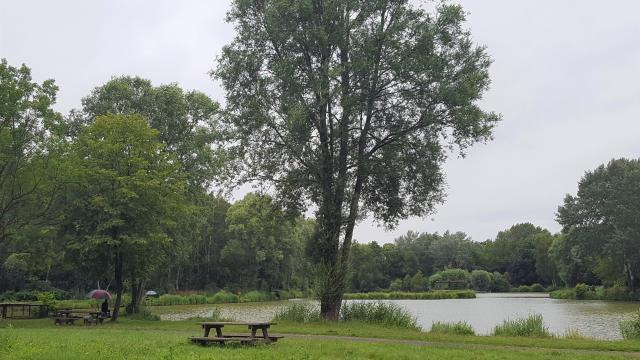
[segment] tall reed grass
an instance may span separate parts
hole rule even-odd
[[[440,322],[433,322],[430,332],[438,334],[459,335],[475,335],[475,332],[471,325],[464,321],[452,323]]]
[[[380,325],[388,327],[395,327],[420,330],[415,317],[402,307],[396,304],[380,302],[343,302],[340,312],[339,320],[346,322],[360,322]],[[274,319],[277,320],[285,320],[304,323],[320,321],[320,311],[317,305],[300,303],[290,305],[279,312]]]
[[[532,314],[525,318],[504,320],[503,323],[498,325],[494,328],[493,335],[498,336],[523,337],[549,337],[550,335],[548,329],[544,324],[542,315],[536,314]]]
[[[380,302],[344,302],[341,308],[340,315],[341,321],[355,321],[386,326],[420,330],[417,319],[413,316],[404,308],[397,304]]]
[[[640,310],[632,315],[630,319],[621,321],[619,325],[622,335],[625,340],[636,340],[640,339]]]
[[[320,321],[320,312],[318,306],[308,303],[295,303],[285,308],[284,308],[277,313],[274,320],[284,320],[302,323],[315,322]]]

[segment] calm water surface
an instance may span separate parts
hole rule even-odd
[[[451,322],[466,321],[471,324],[478,334],[490,334],[494,327],[506,319],[524,317],[530,314],[541,314],[551,333],[562,335],[569,329],[576,329],[584,336],[601,339],[621,339],[618,323],[640,307],[640,303],[628,302],[560,300],[550,298],[545,294],[498,293],[494,294],[478,294],[476,299],[418,300],[387,300],[404,307],[415,316],[423,329],[428,330],[435,321]],[[277,302],[209,305],[173,307],[164,311],[161,307],[157,308],[163,320],[179,320],[197,316],[204,317],[210,316],[216,308],[224,317],[242,321],[254,320],[263,321],[271,320],[279,310],[295,301],[314,302],[310,300],[290,300]]]
[[[420,324],[424,329],[429,329],[433,321],[443,321],[447,322],[468,321],[479,334],[490,334],[494,327],[506,319],[525,317],[530,314],[541,314],[551,333],[562,335],[569,329],[578,330],[583,336],[602,339],[622,339],[618,323],[640,307],[639,303],[629,302],[591,301],[559,300],[550,298],[545,294],[534,294],[498,293],[496,294],[478,294],[476,299],[442,300],[398,300],[393,302],[403,306],[417,317]]]

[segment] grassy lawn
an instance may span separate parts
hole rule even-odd
[[[639,354],[610,352],[614,350],[631,352],[640,351],[640,342],[520,338],[436,335],[416,331],[392,329],[367,324],[331,323],[298,324],[283,322],[273,327],[273,333],[288,333],[367,337],[427,341],[432,344],[402,344],[367,342],[355,342],[339,339],[307,338],[286,338],[271,346],[242,347],[238,346],[204,347],[190,344],[187,340],[188,335],[201,335],[201,330],[194,321],[171,322],[123,320],[116,324],[106,324],[100,327],[86,327],[79,325],[68,327],[54,327],[50,319],[39,320],[0,321],[0,359],[255,359],[332,359],[339,358],[362,359],[443,359],[447,358],[466,359],[580,359],[619,358]],[[247,332],[244,327],[229,327],[228,332]]]

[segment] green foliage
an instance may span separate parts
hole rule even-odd
[[[155,298],[149,297],[144,300],[145,305],[150,306],[190,305],[203,304],[216,304],[227,303],[250,302],[255,302],[281,300],[303,297],[307,296],[308,294],[296,291],[287,292],[285,291],[268,292],[258,291],[251,291],[243,294],[237,295],[227,291],[222,290],[209,297],[203,294],[178,295],[172,294],[165,294]]]
[[[535,283],[530,286],[530,291],[533,292],[545,292],[545,288],[540,284],[539,283]]]
[[[287,275],[292,273],[303,251],[301,242],[293,236],[295,223],[291,222],[281,207],[273,201],[271,197],[254,193],[249,193],[241,200],[232,205],[227,211],[226,221],[229,240],[222,250],[221,257],[224,265],[233,269],[239,278],[242,288],[249,288],[253,284],[258,284],[259,289],[283,288],[286,284]],[[258,293],[248,293],[248,301],[253,301],[252,296],[257,301],[261,301]]]
[[[420,330],[420,328],[417,323],[417,319],[410,314],[407,310],[397,304],[380,302],[343,302],[340,312],[340,319],[343,321],[355,321],[373,324],[377,324],[389,327],[395,327]]]
[[[622,335],[625,340],[640,340],[640,311],[637,311],[632,315],[630,319],[621,321],[619,324]]]
[[[454,322],[456,323],[435,322],[433,323],[430,332],[437,334],[460,335],[475,335],[475,331],[471,325],[464,321]]]
[[[232,303],[239,302],[239,300],[238,296],[234,294],[224,290],[222,290],[213,295],[213,296],[211,300],[213,303]]]
[[[407,310],[397,304],[382,302],[343,302],[341,307],[339,319],[344,322],[355,322],[381,325],[387,327],[403,328],[407,329],[418,330],[421,328],[417,325],[417,319],[410,314]],[[302,323],[317,322],[321,319],[319,309],[316,305],[305,303],[294,303],[278,312],[275,318],[277,320],[287,320]]]
[[[526,293],[531,292],[531,287],[526,285],[520,285],[520,286],[516,288],[512,288],[511,291],[515,292],[519,292]]]
[[[484,270],[473,270],[470,275],[471,284],[474,290],[479,291],[487,291],[491,290],[492,284],[492,278],[490,273]]]
[[[8,252],[7,241],[38,221],[49,221],[53,219],[50,211],[60,188],[55,182],[58,173],[55,167],[57,161],[54,157],[58,155],[56,148],[62,117],[51,108],[55,102],[58,89],[53,80],[46,80],[40,84],[32,81],[31,69],[24,65],[18,67],[10,66],[4,57],[0,62],[0,166],[2,170],[0,177],[0,232],[0,262]],[[0,291],[5,290],[3,284],[6,280],[0,279]]]
[[[354,226],[360,214],[370,213],[383,224],[392,225],[402,218],[428,214],[443,197],[443,178],[441,166],[451,145],[462,152],[474,143],[488,140],[500,115],[483,111],[478,104],[489,83],[490,59],[484,48],[475,46],[464,26],[465,16],[461,6],[442,4],[432,14],[407,2],[353,2],[338,4],[323,1],[312,11],[310,3],[233,1],[227,18],[236,27],[235,39],[224,48],[217,69],[212,72],[226,90],[227,110],[222,120],[226,131],[224,139],[231,152],[238,155],[237,178],[272,184],[278,199],[293,209],[304,209],[310,204],[316,204],[317,235],[312,245],[319,264],[318,295],[328,316],[335,316],[342,294],[347,286],[348,262]]]
[[[395,292],[401,291],[403,287],[403,283],[402,279],[395,279],[390,283],[389,288],[390,291]]]
[[[506,292],[510,291],[511,286],[506,276],[497,272],[494,272],[493,274],[492,272],[491,291],[496,292]]]
[[[139,312],[130,314],[127,314],[127,318],[132,320],[151,321],[159,321],[161,320],[159,315],[155,314],[148,309],[144,308],[142,308]]]
[[[497,336],[532,337],[549,337],[550,335],[547,328],[544,324],[542,315],[536,314],[532,314],[525,318],[510,320],[505,320],[502,324],[498,325],[494,328],[493,335]]]
[[[308,303],[295,303],[284,308],[277,313],[274,320],[284,320],[296,322],[301,323],[316,322],[320,320],[320,313],[318,307],[312,304]]]
[[[133,285],[147,277],[161,261],[172,240],[169,234],[180,214],[185,212],[184,199],[185,184],[178,170],[174,156],[164,151],[165,147],[157,138],[158,132],[150,128],[141,116],[99,116],[93,123],[82,130],[69,157],[69,177],[74,185],[63,227],[69,239],[69,247],[76,255],[75,259],[87,265],[89,271],[98,268],[102,270],[113,266],[116,291],[116,305],[121,297],[124,281],[123,274],[128,274]],[[112,319],[117,319],[119,308],[115,308]]]
[[[57,304],[56,297],[55,293],[51,292],[40,292],[37,299],[43,306],[40,308],[42,316],[46,316],[49,313],[57,309],[58,305]]]
[[[343,298],[348,300],[352,299],[371,300],[400,299],[436,300],[437,299],[462,299],[475,298],[475,292],[471,290],[433,290],[435,291],[419,292],[402,292],[400,291],[384,292],[354,293],[345,293]]]
[[[446,269],[436,273],[429,277],[429,282],[431,289],[438,290],[446,290],[465,289],[469,288],[469,284],[470,276],[469,272],[463,269]]]
[[[588,286],[582,283],[575,285],[574,291],[575,293],[575,298],[578,300],[583,300],[587,298],[589,290]]]
[[[589,254],[581,256],[589,258],[591,265],[588,269],[593,269],[609,283],[615,282],[616,278],[624,279],[625,285],[631,289],[635,289],[639,286],[640,270],[638,263],[640,256],[640,244],[637,240],[640,232],[640,224],[637,220],[640,216],[640,159],[621,159],[612,160],[608,163],[586,173],[579,182],[577,196],[567,195],[558,210],[558,221],[563,227],[565,245],[570,251],[564,251],[565,259],[567,253]]]

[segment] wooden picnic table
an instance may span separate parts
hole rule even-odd
[[[283,337],[278,335],[269,335],[268,329],[276,323],[266,322],[203,322],[199,323],[204,330],[204,335],[201,337],[192,337],[190,338],[192,342],[206,345],[213,342],[216,343],[225,344],[225,342],[239,342],[242,344],[254,344],[257,342],[269,343],[274,342]],[[227,325],[246,326],[251,331],[250,335],[240,334],[224,335],[222,330]],[[210,336],[211,329],[215,329],[216,334],[215,338]],[[258,330],[261,330],[262,336],[257,336]]]
[[[54,324],[61,324],[74,325],[76,320],[83,319],[85,325],[98,324],[98,323],[102,324],[105,317],[101,316],[103,312],[94,310],[86,309],[61,309],[56,311],[54,318]]]

